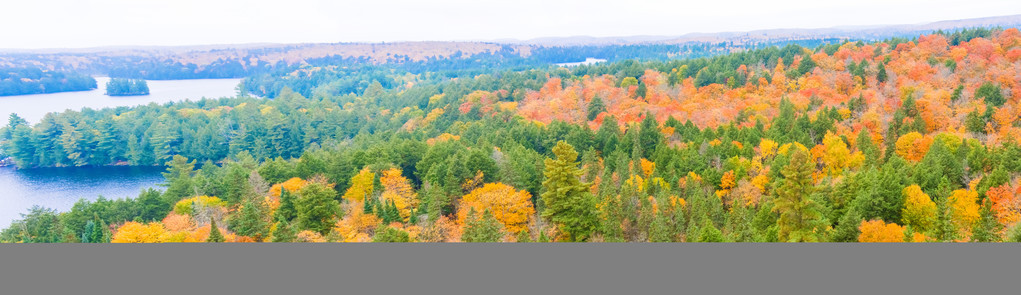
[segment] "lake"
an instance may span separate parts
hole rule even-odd
[[[61,112],[69,109],[74,110],[80,110],[85,107],[98,108],[143,105],[153,102],[158,103],[164,103],[173,101],[196,100],[206,97],[210,98],[231,97],[236,95],[235,87],[240,83],[241,79],[206,79],[184,80],[147,80],[151,94],[142,96],[105,96],[105,85],[111,79],[107,77],[96,77],[98,88],[93,90],[85,91],[9,96],[0,96],[0,124],[6,125],[10,113],[15,113],[32,123],[38,123],[47,112]]]
[[[572,67],[582,65],[590,65],[607,61],[606,59],[590,58],[586,58],[586,60],[581,62],[562,63],[558,63],[556,64],[557,66],[566,67]]]
[[[161,167],[100,167],[46,168],[17,170],[12,167],[0,167],[0,228],[7,228],[12,220],[20,219],[20,213],[26,213],[31,206],[38,205],[64,211],[68,210],[80,198],[95,199],[101,195],[109,199],[137,197],[143,189],[156,186],[164,180],[160,173],[165,169]],[[15,113],[32,123],[38,123],[46,113],[63,111],[68,109],[79,110],[85,107],[96,108],[142,105],[152,102],[161,103],[177,101],[234,96],[241,79],[214,79],[147,81],[151,95],[113,97],[105,95],[105,85],[110,78],[97,77],[98,89],[86,91],[0,97],[0,125],[6,125],[10,113]]]
[[[7,228],[12,220],[20,219],[20,213],[26,213],[31,206],[38,205],[66,212],[80,198],[94,200],[101,196],[109,199],[137,197],[142,190],[152,187],[157,189],[163,180],[162,173],[166,169],[162,167],[134,167],[112,166],[110,167],[80,167],[24,169],[18,170],[12,167],[0,167],[0,219],[0,228]]]

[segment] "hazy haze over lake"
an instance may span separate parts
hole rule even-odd
[[[47,112],[61,112],[69,109],[78,111],[85,107],[90,107],[96,109],[110,107],[144,105],[151,102],[164,103],[173,101],[196,100],[204,97],[209,98],[231,97],[236,95],[235,87],[240,83],[241,79],[206,79],[184,80],[147,80],[151,94],[143,96],[108,96],[104,94],[106,84],[110,79],[106,77],[97,77],[98,88],[90,91],[85,91],[9,96],[0,96],[0,122],[5,126],[10,113],[15,113],[32,123],[38,123]]]

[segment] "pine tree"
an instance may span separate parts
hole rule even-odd
[[[206,242],[209,243],[221,243],[226,241],[215,221],[215,218],[210,218],[210,233],[208,238]]]
[[[282,219],[288,222],[294,220],[297,216],[297,211],[295,205],[294,198],[293,194],[289,192],[285,189],[281,187],[280,204],[274,215],[275,219]]]
[[[253,237],[256,241],[260,241],[266,235],[266,231],[268,227],[268,222],[262,218],[266,209],[261,201],[260,203],[255,197],[246,197],[242,204],[242,208],[228,220],[229,228],[238,234],[245,236]]]
[[[296,236],[296,234],[293,229],[291,225],[286,220],[279,216],[275,225],[276,229],[272,237],[271,242],[277,243],[282,242],[286,243],[293,242]]]
[[[568,241],[583,241],[587,240],[598,224],[598,217],[595,206],[597,200],[588,192],[588,184],[580,182],[580,176],[584,173],[578,167],[577,158],[578,154],[572,146],[563,141],[559,141],[553,150],[557,160],[546,158],[545,163],[545,179],[542,184],[546,191],[541,196],[544,206],[542,216],[558,226],[558,228],[568,235]]]
[[[590,121],[595,119],[598,115],[606,110],[606,107],[602,99],[597,95],[589,102],[587,110],[587,119]]]
[[[880,62],[879,64],[878,62],[878,67],[877,80],[881,83],[886,82],[888,78],[888,76],[884,63]]]
[[[534,242],[531,240],[531,236],[527,228],[526,229],[519,231],[517,237],[516,236],[516,241],[520,243],[529,243]]]
[[[949,192],[944,193],[940,193],[936,199],[935,202],[937,206],[937,217],[934,231],[935,237],[938,241],[945,242],[951,242],[956,240],[958,231],[952,218],[951,209],[948,203]]]
[[[813,190],[812,174],[815,168],[807,153],[801,150],[796,150],[793,155],[790,163],[782,171],[784,178],[782,183],[778,188],[773,210],[779,213],[780,217],[777,221],[779,228],[779,237],[780,241],[799,242],[816,242],[820,240],[815,231],[821,224],[823,220],[819,206],[811,197]]]
[[[671,236],[667,222],[665,217],[661,215],[657,215],[650,226],[649,234],[650,242],[672,242]]]
[[[991,202],[987,200],[983,202],[983,205],[980,210],[980,214],[981,218],[974,224],[972,232],[973,232],[972,239],[977,242],[998,242],[1000,239],[999,234],[999,224],[996,219],[991,207]]]
[[[855,209],[852,208],[840,218],[839,222],[832,237],[832,242],[854,242],[858,241],[858,237],[860,234],[860,226],[862,219]]]
[[[725,242],[722,232],[713,225],[709,218],[705,218],[698,237],[697,242],[709,242],[716,243]]]
[[[410,242],[410,238],[409,234],[405,231],[384,225],[377,230],[376,234],[373,238],[372,242],[377,243],[405,243]]]
[[[294,205],[297,210],[297,218],[300,228],[317,232],[325,235],[333,228],[334,220],[333,220],[340,209],[338,201],[336,200],[337,192],[324,183],[316,182],[311,182],[299,190],[300,198],[297,198]]]
[[[373,211],[372,199],[368,197],[367,196],[364,200],[363,205],[363,213],[368,214],[373,214],[374,209]]]
[[[92,240],[94,233],[92,232],[96,231],[96,229],[97,225],[91,220],[90,220],[86,222],[85,228],[81,236],[81,243],[94,243],[97,241]]]
[[[492,214],[487,208],[480,217],[473,209],[470,209],[466,222],[462,239],[463,242],[486,242],[490,243],[494,242],[498,242],[503,238],[502,225]]]

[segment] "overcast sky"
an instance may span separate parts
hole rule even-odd
[[[556,36],[579,36],[678,35],[694,32],[741,31],[778,28],[810,28],[886,24],[914,24],[945,20],[1021,14],[1021,0],[843,0],[839,1],[747,0],[658,1],[646,0],[504,0],[494,1],[472,0],[365,0],[361,1],[289,0],[0,0],[0,48],[67,48],[124,45],[184,45],[248,43],[357,42],[441,40],[488,40],[508,38],[525,39]]]

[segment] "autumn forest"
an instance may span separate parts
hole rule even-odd
[[[66,212],[35,206],[0,233],[0,243],[335,242],[1021,242],[1021,33],[1017,29],[965,29],[877,41],[837,41],[809,45],[785,44],[723,50],[701,55],[650,54],[588,65],[554,66],[531,59],[505,59],[489,53],[487,67],[471,68],[455,58],[406,63],[394,68],[351,59],[269,69],[244,78],[237,97],[52,113],[34,125],[14,114],[0,130],[0,156],[20,168],[121,165],[166,167],[162,188],[142,190],[136,198],[81,200]]]

